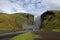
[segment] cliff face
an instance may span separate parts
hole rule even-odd
[[[58,11],[54,10],[56,11],[48,11],[42,14],[41,16],[42,20],[41,27],[43,29],[60,29],[60,11]]]
[[[0,30],[22,30],[23,29],[22,26],[24,22],[25,24],[25,22],[29,25],[33,25],[34,21],[34,16],[30,14],[24,13],[20,13],[10,14],[0,13]]]

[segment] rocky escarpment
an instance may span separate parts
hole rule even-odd
[[[4,13],[0,13],[0,30],[22,30],[23,29],[22,26],[25,22],[26,23],[29,25],[33,25],[34,21],[34,16],[32,14],[22,13],[9,14]]]
[[[41,17],[42,21],[41,24],[41,28],[44,29],[60,29],[60,11],[55,10],[53,11],[48,11],[42,14]]]

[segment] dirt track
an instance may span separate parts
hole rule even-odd
[[[54,32],[48,31],[45,31],[41,32],[37,32],[37,35],[38,33],[41,37],[41,40],[60,40],[60,32]]]
[[[0,37],[0,40],[8,40],[12,38],[12,37],[16,35],[10,35],[8,36]]]
[[[12,32],[4,33],[0,34],[0,40],[8,40],[13,37],[19,34],[21,34],[29,31],[15,31],[17,32]]]
[[[34,32],[42,37],[41,38],[40,40],[60,40],[60,32],[55,32],[47,31],[39,32],[41,31],[37,32]],[[0,36],[0,40],[8,40],[12,37],[16,35],[17,35],[19,34],[15,34],[13,35],[9,35],[1,37]],[[39,39],[38,38],[38,40],[39,40]]]

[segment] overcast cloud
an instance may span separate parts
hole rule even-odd
[[[48,10],[60,10],[60,0],[0,0],[0,12],[5,12],[9,13],[14,12],[26,12],[31,13],[37,16],[42,14],[44,12]]]
[[[47,5],[51,8],[48,9],[53,10],[60,10],[60,0],[45,0],[46,4],[49,4]]]

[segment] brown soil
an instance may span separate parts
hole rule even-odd
[[[47,31],[43,31],[41,32],[37,32],[35,33],[41,36],[41,39],[39,40],[60,40],[60,32],[55,32]]]

